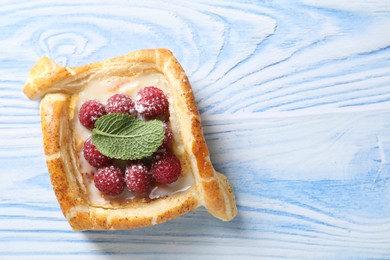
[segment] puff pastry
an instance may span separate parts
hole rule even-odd
[[[151,49],[138,51],[119,57],[78,67],[63,67],[46,57],[41,58],[33,67],[23,91],[31,99],[42,99],[40,107],[44,149],[48,169],[54,191],[64,215],[74,230],[114,230],[138,228],[162,223],[180,216],[202,206],[206,207],[210,214],[224,221],[230,221],[237,213],[233,190],[227,178],[222,174],[215,171],[210,160],[208,148],[204,140],[200,117],[189,81],[181,66],[170,51],[166,49]],[[114,88],[122,82],[130,82],[146,75],[162,77],[168,87],[170,120],[175,134],[175,153],[188,170],[191,180],[190,188],[151,200],[139,199],[130,199],[120,203],[106,200],[102,205],[93,201],[82,171],[78,150],[82,141],[78,140],[76,121],[75,118],[78,100],[87,87],[93,91],[99,91],[99,84],[91,84],[91,82],[111,82]]]

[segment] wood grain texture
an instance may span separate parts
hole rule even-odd
[[[164,259],[199,258],[211,259],[222,258],[369,259],[390,259],[390,5],[388,1],[313,1],[136,1],[20,1],[1,1],[0,8],[0,244],[0,259],[51,258],[109,259],[136,258]],[[211,217],[203,208],[171,222],[145,229],[115,232],[72,232],[62,215],[52,190],[44,160],[39,118],[39,103],[27,100],[21,90],[30,69],[40,56],[46,55],[64,65],[76,66],[117,56],[139,49],[165,47],[172,50],[188,74],[202,115],[205,134],[216,169],[227,174],[236,191],[239,214],[233,222],[225,223]]]

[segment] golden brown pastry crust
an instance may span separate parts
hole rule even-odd
[[[198,109],[187,77],[181,66],[170,51],[165,49],[139,50],[138,51],[105,61],[94,63],[79,67],[71,68],[63,67],[45,57],[41,58],[31,70],[29,79],[23,90],[26,95],[32,99],[42,98],[41,105],[41,116],[44,148],[48,168],[54,190],[62,210],[74,230],[109,229],[126,229],[143,227],[161,223],[180,216],[193,210],[200,206],[205,206],[212,215],[225,221],[231,220],[237,213],[233,190],[227,178],[223,175],[215,171],[209,158],[209,152],[204,139]],[[91,205],[78,165],[76,152],[71,138],[73,129],[72,122],[73,114],[71,102],[72,95],[76,95],[81,91],[83,84],[91,78],[103,78],[108,75],[125,76],[137,76],[151,71],[155,71],[163,74],[169,83],[177,122],[172,122],[179,125],[182,140],[189,140],[183,143],[185,151],[189,158],[195,183],[189,190],[166,197],[152,200],[147,202],[137,202],[131,203],[125,207],[101,207]]]

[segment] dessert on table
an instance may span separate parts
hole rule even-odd
[[[23,92],[31,99],[41,99],[41,115],[44,150],[53,188],[62,210],[65,216],[74,230],[111,229],[129,229],[149,226],[162,223],[180,216],[203,206],[214,216],[225,221],[233,219],[237,213],[233,190],[227,178],[213,168],[203,133],[199,114],[189,81],[182,67],[170,51],[165,49],[151,49],[138,51],[112,59],[79,67],[64,67],[45,57],[41,58],[33,67]]]

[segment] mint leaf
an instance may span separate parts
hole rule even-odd
[[[143,121],[126,114],[109,114],[101,117],[95,122],[95,127],[92,132],[92,142],[101,153],[111,158],[126,160],[135,160],[144,158],[152,155],[159,147],[162,143],[164,138],[164,132],[163,123],[159,120]]]

